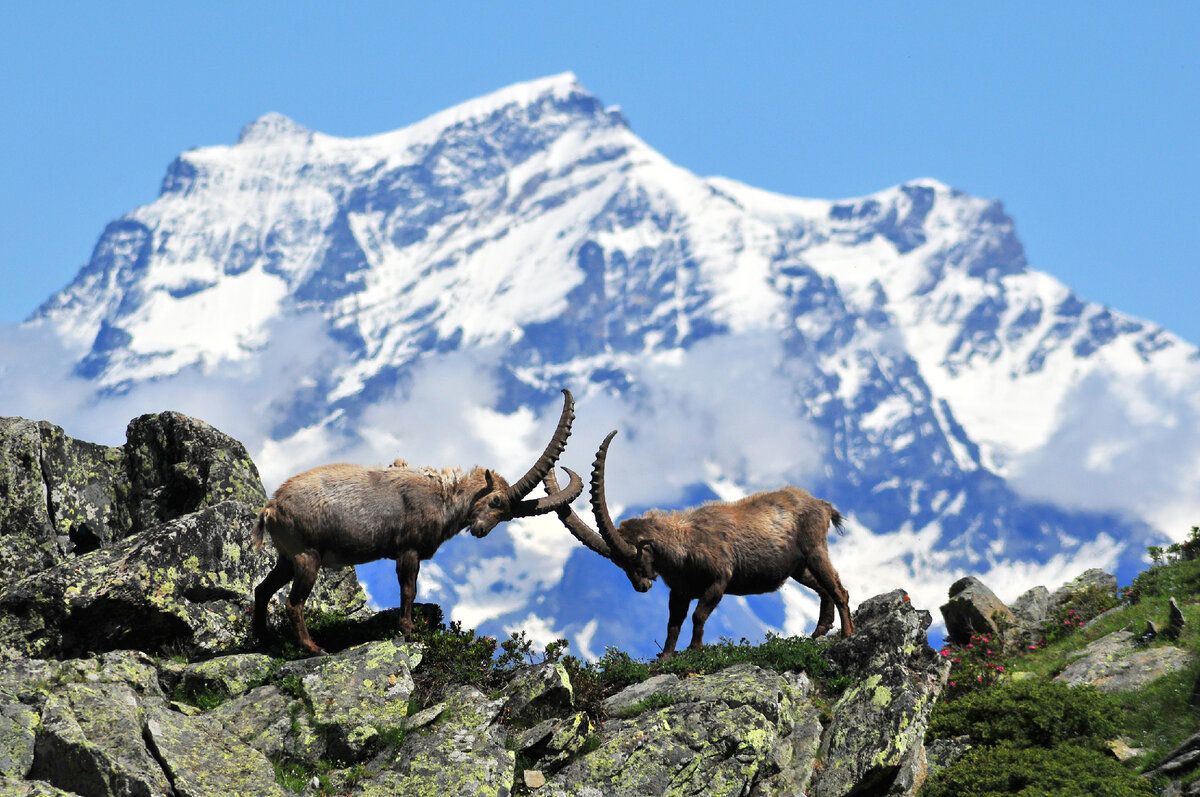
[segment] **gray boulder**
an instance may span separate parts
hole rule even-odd
[[[203,797],[220,794],[283,796],[287,792],[275,783],[273,765],[263,754],[238,740],[212,719],[201,717],[191,717],[160,707],[153,707],[148,712],[146,723],[146,739],[169,779],[176,797]]]
[[[990,589],[974,576],[966,576],[953,583],[949,589],[949,601],[940,608],[947,630],[947,636],[952,641],[965,644],[974,635],[998,635],[1004,627],[1011,626],[1015,621],[1013,613]]]
[[[928,611],[915,609],[902,589],[865,600],[855,613],[856,634],[836,643],[829,655],[854,682],[832,708],[833,717],[822,735],[821,751],[824,764],[819,779],[811,793],[815,797],[846,794],[853,789],[865,789],[864,793],[911,794],[923,783],[925,767],[923,739],[929,716],[949,674],[950,662],[928,646],[927,631],[932,619]]]
[[[144,717],[139,699],[127,685],[112,683],[74,683],[51,694],[43,710],[30,777],[48,782],[57,787],[82,794],[109,795],[167,795],[172,793],[171,783],[146,747],[143,737]]]
[[[670,704],[634,716],[607,720],[598,733],[598,747],[559,770],[538,793],[557,795],[694,793],[698,794],[801,793],[807,788],[820,742],[819,711],[811,699],[813,687],[808,677],[776,673],[747,664],[666,685],[661,693]]]
[[[1116,576],[1097,568],[1093,568],[1086,571],[1054,592],[1050,598],[1049,612],[1052,613],[1079,595],[1090,590],[1099,590],[1115,596],[1118,588],[1118,581]]]
[[[215,652],[253,644],[248,613],[250,593],[269,567],[269,559],[254,554],[248,538],[256,514],[240,501],[218,504],[29,576],[0,592],[0,647],[16,654],[37,657],[79,656],[91,652],[131,648],[152,653],[174,652],[182,649]],[[351,612],[366,602],[358,588],[358,607],[342,605]],[[325,584],[324,595],[336,594],[336,584]]]
[[[127,443],[121,447],[103,446],[73,439],[52,423],[16,418],[0,418],[0,525],[5,531],[4,545],[0,547],[0,566],[12,582],[157,525],[227,500],[240,501],[257,509],[267,499],[258,472],[241,444],[201,421],[171,411],[134,419],[127,428]]]
[[[516,754],[507,748],[505,731],[495,721],[504,707],[505,699],[491,700],[473,687],[463,686],[450,690],[437,722],[405,737],[403,744],[391,759],[371,777],[355,787],[356,793],[367,795],[432,794],[449,795],[511,794],[515,780]]]
[[[1071,663],[1054,679],[1072,686],[1091,684],[1101,691],[1110,693],[1137,689],[1168,673],[1184,669],[1192,660],[1192,655],[1188,652],[1172,646],[1166,646],[1147,649],[1139,645],[1137,635],[1128,631],[1117,631],[1100,638],[1085,648],[1082,656]]]

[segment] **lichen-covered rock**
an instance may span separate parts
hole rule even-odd
[[[1066,604],[1073,598],[1080,594],[1090,590],[1098,590],[1115,596],[1118,588],[1118,581],[1116,576],[1097,568],[1093,568],[1086,571],[1058,589],[1050,597],[1050,607],[1048,611],[1052,612]]]
[[[285,694],[276,686],[269,685],[260,687],[220,705],[206,715],[221,723],[226,730],[240,740],[251,745],[271,759],[300,762],[312,767],[328,757],[325,736],[313,723],[311,712],[303,701]]]
[[[599,747],[561,768],[539,792],[552,795],[647,794],[786,794],[803,792],[811,773],[821,729],[817,709],[809,698],[813,687],[806,676],[776,673],[747,664],[670,684],[660,693],[669,704],[628,718],[611,719],[598,731]]]
[[[123,511],[121,497],[128,494],[121,451],[73,440],[51,423],[0,417],[0,569],[13,581],[61,562],[74,553],[88,551],[128,530],[128,513]]]
[[[40,724],[40,713],[33,707],[17,701],[6,702],[0,695],[0,775],[23,778],[27,775],[33,762],[37,730]]]
[[[355,647],[338,655],[307,660],[302,666],[309,670],[299,679],[306,703],[312,707],[314,724],[327,730],[335,755],[358,761],[368,752],[379,746],[381,734],[403,728],[414,686],[412,671],[421,661],[420,649],[391,639]],[[292,670],[286,665],[279,673],[285,677]]]
[[[109,447],[76,440],[52,423],[15,418],[0,418],[0,567],[10,583],[157,525],[226,500],[236,500],[259,508],[266,498],[257,470],[241,444],[205,423],[173,412],[142,416],[129,424],[125,447]]]
[[[543,775],[553,773],[582,753],[596,729],[590,717],[584,712],[577,712],[563,719],[548,719],[520,735],[515,743],[529,761],[536,761],[538,769]]]
[[[965,644],[974,634],[998,634],[1002,627],[1011,626],[1015,620],[1013,613],[990,589],[974,576],[966,576],[953,583],[949,589],[949,601],[940,607],[947,630],[948,639]]]
[[[1073,686],[1091,684],[1101,691],[1110,693],[1138,689],[1166,674],[1185,668],[1192,660],[1192,653],[1171,646],[1143,649],[1137,645],[1138,638],[1130,631],[1117,631],[1100,638],[1085,648],[1082,657],[1069,664],[1054,680]]]
[[[229,698],[239,696],[262,683],[271,672],[274,664],[272,658],[266,655],[250,653],[222,656],[186,665],[179,674],[178,688],[185,694],[198,695],[204,694],[219,698]]]
[[[188,717],[161,707],[148,707],[146,719],[146,737],[167,775],[176,797],[209,797],[213,795],[267,795],[282,797],[286,792],[274,782],[274,767],[263,754],[229,734],[215,721],[202,717]]]
[[[75,793],[62,790],[44,781],[32,780],[20,780],[0,774],[0,797],[77,797]]]
[[[113,651],[91,659],[74,659],[59,661],[24,658],[0,662],[0,703],[11,700],[32,706],[40,712],[54,690],[65,685],[76,683],[99,684],[122,684],[130,688],[138,698],[163,696],[158,680],[154,661],[138,651]]]
[[[519,721],[526,721],[539,718],[549,712],[561,713],[570,709],[573,704],[573,689],[564,665],[560,662],[547,662],[540,664],[524,667],[517,671],[502,692],[507,700],[506,708],[511,719]]]
[[[125,456],[130,485],[129,507],[133,534],[225,501],[238,501],[256,509],[266,502],[266,495],[256,467],[241,443],[202,421],[176,412],[165,412],[138,417],[129,423],[126,434]]]
[[[929,612],[913,608],[903,589],[865,600],[855,613],[856,634],[835,644],[829,654],[855,682],[836,703],[820,744],[824,765],[811,793],[815,797],[847,794],[852,788],[863,789],[863,793],[908,794],[919,788],[924,735],[928,717],[948,675],[949,662],[929,647],[926,633],[932,619]],[[907,771],[915,781],[907,784],[902,774]]]
[[[214,653],[253,644],[248,611],[251,592],[270,567],[270,559],[254,553],[249,534],[256,514],[246,503],[225,502],[183,517],[26,578],[0,593],[0,646],[18,654],[36,657],[77,656],[92,652],[124,648],[160,653],[183,649]],[[345,612],[358,611],[363,604],[340,607]],[[318,597],[311,602],[319,606],[327,602]]]
[[[667,673],[653,676],[644,681],[633,684],[610,696],[604,700],[602,704],[606,712],[612,715],[619,715],[656,694],[660,693],[679,680],[677,675]]]
[[[165,795],[171,793],[171,784],[144,744],[142,707],[132,689],[121,683],[76,683],[67,685],[51,694],[43,710],[30,777],[41,780],[68,791],[99,795]]]
[[[18,582],[0,595],[0,644],[29,656],[48,657],[81,655],[90,652],[126,648],[158,653],[179,647],[216,651],[248,641],[247,596],[261,567],[247,556],[250,527],[255,515],[246,504],[227,502],[179,519],[142,534],[66,562]]]
[[[473,687],[461,686],[447,694],[446,704],[437,721],[417,733],[408,734],[390,764],[356,787],[356,793],[370,797],[388,795],[428,795],[432,797],[464,796],[506,797],[513,791],[516,754],[505,747],[504,731],[494,723],[505,703],[504,699],[491,700]]]

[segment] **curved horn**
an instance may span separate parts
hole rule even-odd
[[[555,432],[541,456],[530,470],[519,480],[511,486],[505,496],[507,503],[514,505],[530,492],[551,470],[564,449],[571,430],[571,425],[574,419],[574,400],[570,391],[563,388],[564,406]]]
[[[601,536],[594,531],[570,508],[568,503],[556,509],[558,516],[570,533],[591,550],[607,558],[611,558],[610,549]],[[542,481],[548,494],[557,493],[560,489],[552,469]]]
[[[569,483],[567,487],[561,490],[557,489],[557,483],[553,476],[553,467],[547,477],[555,483],[554,491],[547,490],[548,496],[534,500],[522,500],[512,507],[513,517],[524,517],[543,514],[566,507],[581,494],[583,485],[580,476],[569,469],[564,468],[569,477]]]
[[[613,430],[604,440],[598,450],[593,466],[591,477],[591,502],[600,535],[607,544],[612,554],[616,554],[612,558],[619,563],[631,561],[637,557],[637,549],[626,541],[617,531],[612,521],[606,504],[604,488],[604,472],[607,449],[617,431]]]

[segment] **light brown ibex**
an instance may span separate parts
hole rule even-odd
[[[253,627],[260,639],[266,634],[267,606],[272,595],[291,580],[292,586],[285,608],[302,646],[311,653],[323,652],[309,636],[302,608],[314,585],[321,567],[341,568],[385,558],[394,559],[401,592],[401,629],[407,638],[413,633],[412,613],[420,562],[431,558],[442,543],[467,527],[476,538],[486,536],[498,523],[516,518],[547,513],[572,502],[582,491],[582,480],[569,470],[569,486],[534,501],[524,499],[551,472],[565,446],[574,417],[574,398],[564,389],[564,405],[555,433],[535,465],[513,485],[491,471],[477,467],[466,472],[456,469],[412,468],[399,459],[390,466],[326,465],[299,474],[283,482],[259,514],[252,536],[256,547],[261,549],[265,532],[270,534],[279,555],[275,566],[255,589]]]
[[[789,577],[816,591],[822,601],[815,637],[825,635],[832,626],[835,605],[840,616],[842,637],[853,633],[847,593],[829,558],[827,538],[830,523],[840,530],[844,519],[831,504],[795,487],[757,493],[735,502],[711,502],[688,510],[668,512],[653,510],[640,517],[626,519],[614,528],[605,500],[604,473],[607,450],[616,430],[606,437],[596,455],[591,476],[591,503],[599,533],[591,529],[565,504],[556,512],[569,531],[587,547],[620,565],[637,591],[647,592],[658,575],[669,588],[669,619],[666,639],[659,660],[672,657],[690,602],[697,599],[690,648],[701,647],[705,622],[724,594],[743,595],[777,591]],[[559,490],[553,472],[543,477],[548,492]]]

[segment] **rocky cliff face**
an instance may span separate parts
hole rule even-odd
[[[855,616],[858,633],[825,648],[841,677],[836,689],[801,672],[776,672],[746,664],[696,677],[657,676],[609,697],[602,707],[583,705],[559,662],[521,667],[494,694],[451,684],[426,708],[412,697],[427,653],[421,644],[375,633],[353,572],[324,573],[314,607],[357,622],[361,640],[329,656],[287,661],[261,652],[250,637],[247,611],[253,585],[265,574],[273,557],[251,550],[248,529],[265,494],[241,445],[200,421],[166,412],[131,422],[126,446],[111,449],[70,439],[53,425],[17,419],[0,420],[0,556],[11,574],[0,589],[0,794],[166,795],[283,794],[275,772],[297,767],[316,774],[305,793],[390,794],[555,794],[912,794],[924,777],[924,726],[946,676],[945,664],[925,642],[930,619],[899,589],[862,602]]]

